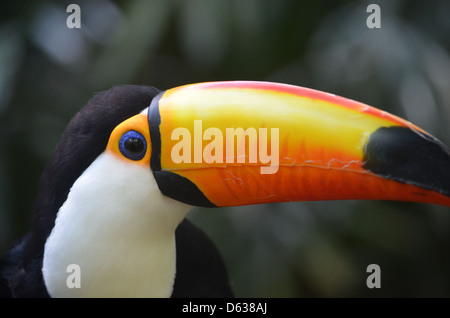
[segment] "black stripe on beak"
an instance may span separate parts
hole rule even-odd
[[[188,179],[173,172],[162,170],[161,163],[161,151],[162,141],[160,129],[161,119],[159,108],[159,102],[165,92],[163,91],[153,98],[148,110],[148,117],[152,151],[150,162],[150,167],[160,190],[164,195],[171,198],[184,203],[195,206],[208,207],[216,207],[216,205],[211,202],[195,184]]]

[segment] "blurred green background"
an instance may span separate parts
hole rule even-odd
[[[81,1],[1,1],[0,9],[0,253],[4,252],[15,240],[28,231],[31,212],[39,176],[69,120],[95,93],[119,84],[143,84],[165,89],[183,84],[217,80],[259,80],[281,82],[319,89],[361,101],[408,119],[450,145],[450,2],[445,0],[425,1],[325,1],[193,0],[189,1],[145,0],[118,1]],[[450,212],[448,208],[421,204],[362,201],[275,204],[221,209],[198,209],[188,216],[211,236],[223,254],[236,296],[248,297],[450,297]],[[368,29],[366,7],[373,2],[381,6],[381,29]],[[81,6],[81,29],[68,29],[66,8],[72,2]],[[366,287],[367,266],[374,263],[381,267],[381,289],[370,289]]]

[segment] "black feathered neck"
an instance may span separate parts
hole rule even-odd
[[[37,258],[42,258],[44,245],[53,227],[57,212],[65,201],[73,184],[89,165],[105,150],[110,135],[114,128],[123,121],[139,113],[150,105],[152,99],[159,93],[158,89],[152,87],[129,85],[123,85],[100,93],[93,97],[70,122],[40,178],[39,190],[33,212],[32,231],[25,253],[25,266]]]

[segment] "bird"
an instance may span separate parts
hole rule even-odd
[[[210,208],[279,202],[329,200],[393,200],[429,203],[450,207],[450,150],[446,145],[419,127],[399,117],[360,102],[313,89],[288,84],[257,81],[220,81],[189,84],[164,90],[144,85],[120,85],[96,94],[70,121],[41,176],[32,215],[30,232],[14,244],[0,260],[0,297],[234,297],[222,257],[214,244],[203,231],[186,219],[186,215],[197,206]],[[72,286],[69,281],[74,263],[79,270],[79,286]]]

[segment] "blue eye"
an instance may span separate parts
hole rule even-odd
[[[136,161],[141,160],[145,155],[147,148],[147,143],[145,137],[140,133],[136,131],[129,131],[124,133],[120,139],[119,144],[119,148],[121,153],[127,158]]]

